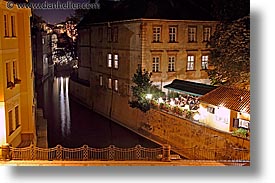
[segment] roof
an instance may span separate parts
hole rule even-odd
[[[216,87],[216,86],[204,84],[203,83],[199,83],[188,81],[175,79],[172,83],[164,86],[164,88],[165,88],[176,91],[181,92],[182,92],[193,95],[198,96],[204,95],[205,94],[217,88]]]
[[[89,13],[84,17],[78,25],[78,27],[85,26],[95,23],[116,21],[136,19],[141,19],[139,18],[148,19],[157,19],[180,20],[213,20],[213,17],[211,16],[209,0],[184,0],[186,1],[178,0],[121,0],[117,1],[105,0],[100,0],[100,9],[91,9]]]
[[[232,110],[237,111],[244,112],[249,114],[250,112],[250,92],[246,90],[242,90],[237,88],[222,86],[221,86],[216,89],[204,95],[199,98],[200,102],[203,102],[217,106],[222,106]]]

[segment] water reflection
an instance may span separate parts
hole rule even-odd
[[[67,77],[64,78],[62,77],[58,78],[56,78],[58,83],[60,84],[60,90],[59,88],[60,96],[59,94],[60,107],[61,125],[62,136],[65,137],[70,135],[71,121],[70,113],[69,100],[69,93],[68,89],[69,83],[69,78]]]
[[[103,147],[107,147],[110,145],[114,145],[118,147],[133,147],[138,144],[139,144],[145,147],[159,147],[159,145],[155,144],[132,132],[90,110],[73,100],[70,100],[69,87],[69,77],[64,76],[50,77],[41,85],[37,87],[37,98],[38,107],[43,108],[44,116],[47,120],[47,125],[48,147],[54,147],[59,144],[65,147],[80,147],[86,144],[91,147],[99,148]]]

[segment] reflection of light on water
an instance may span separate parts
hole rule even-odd
[[[65,78],[61,77],[60,80],[61,87],[60,88],[60,108],[61,122],[61,126],[62,136],[64,137],[70,135],[70,129],[71,123],[70,114],[69,101],[68,88],[69,82],[69,78],[67,77]],[[64,89],[64,85],[65,83],[65,87]]]

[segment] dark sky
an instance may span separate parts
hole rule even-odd
[[[46,22],[52,24],[59,23],[65,21],[66,17],[67,17],[74,14],[74,10],[73,9],[59,10],[54,10],[38,9],[34,9],[33,12],[37,15],[42,17]],[[59,1],[60,2],[64,2],[71,1],[75,3],[76,2],[89,2],[89,0],[30,0],[30,2],[37,3],[44,3],[45,1],[50,2],[55,2]]]

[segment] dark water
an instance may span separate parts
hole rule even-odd
[[[44,116],[48,121],[48,147],[54,147],[59,144],[65,147],[79,147],[85,144],[91,147],[106,147],[110,145],[114,145],[118,147],[133,147],[139,144],[145,147],[160,147],[158,145],[109,120],[90,110],[70,99],[69,94],[69,77],[51,77],[45,81],[42,85],[36,87],[37,89],[37,102],[39,107],[44,109]]]

